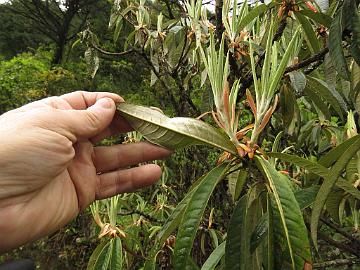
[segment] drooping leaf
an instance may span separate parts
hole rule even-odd
[[[267,154],[271,157],[275,157],[280,159],[297,165],[298,166],[302,167],[319,176],[323,178],[327,177],[329,173],[329,170],[325,167],[318,163],[313,162],[304,158],[294,155],[287,154],[283,153],[269,153]],[[360,200],[360,191],[353,187],[349,182],[345,180],[341,177],[339,177],[339,179],[335,185],[342,189],[356,198]]]
[[[265,5],[266,4],[262,4],[255,7],[243,18],[238,23],[237,30],[238,32],[243,31],[246,26],[253,21],[256,17],[260,16],[268,10],[269,8],[273,6],[273,4]]]
[[[306,38],[307,43],[312,54],[315,54],[319,52],[320,51],[320,47],[319,42],[316,36],[316,34],[310,22],[305,16],[300,13],[296,13],[298,12],[294,13],[296,17],[300,23],[304,31]]]
[[[85,60],[87,64],[88,71],[92,79],[93,78],[94,78],[96,74],[99,67],[100,60],[99,59],[97,51],[93,48],[88,48],[85,52]]]
[[[215,269],[216,266],[224,255],[225,253],[225,251],[226,241],[224,241],[218,246],[217,246],[209,256],[201,268],[201,270],[211,270]]]
[[[117,20],[116,21],[116,25],[114,33],[114,39],[113,37],[114,42],[117,42],[118,39],[122,29],[123,25],[123,18],[122,16],[118,16]]]
[[[317,194],[319,190],[320,186],[316,185],[315,185],[308,188],[300,189],[295,191],[294,194],[297,201],[301,210],[303,210],[308,207],[312,205],[315,200]]]
[[[332,149],[326,154],[320,158],[318,163],[323,166],[325,167],[329,167],[333,165],[347,150],[357,139],[354,137],[353,137],[349,139],[340,144],[336,147]]]
[[[319,13],[321,12],[316,13],[310,10],[301,10],[296,13],[300,13],[305,16],[322,25],[326,27],[330,27],[332,19],[331,17],[323,13]]]
[[[255,159],[257,166],[262,172],[264,176],[267,180],[272,192],[278,210],[281,223],[277,226],[282,226],[291,260],[292,269],[303,269],[305,265],[311,262],[310,244],[307,235],[307,231],[300,208],[290,187],[288,178],[280,173],[268,162],[261,157],[256,156]]]
[[[165,115],[158,110],[133,104],[122,103],[118,105],[118,109],[123,117],[124,117],[135,130],[142,134],[145,138],[151,142],[170,149],[175,149],[196,144],[206,144],[214,146],[236,155],[237,153],[235,146],[229,139],[215,128],[202,121],[195,119],[182,117],[170,118]]]
[[[309,88],[306,88],[304,92],[307,97],[309,98],[308,101],[312,102],[316,107],[317,108],[319,109],[326,119],[330,120],[331,118],[331,113],[329,109],[327,104],[323,101],[319,95],[313,91],[309,90]]]
[[[315,247],[317,247],[317,229],[320,216],[323,208],[330,192],[342,172],[347,164],[355,154],[359,151],[360,147],[360,134],[352,138],[356,138],[353,144],[350,145],[347,149],[340,157],[331,169],[328,174],[320,188],[313,206],[313,210],[311,216],[311,221],[310,225],[311,229],[311,234]]]
[[[122,246],[121,239],[118,237],[116,237],[116,238],[109,240],[113,242],[113,246],[112,250],[111,259],[109,263],[109,270],[115,270],[122,269],[123,260],[122,251]]]
[[[317,95],[322,97],[323,98],[332,106],[339,116],[343,119],[343,114],[347,111],[347,107],[346,103],[339,93],[338,94],[337,90],[330,87],[323,81],[320,80],[312,77],[311,76],[307,76],[307,88],[308,90],[313,92]]]
[[[113,248],[113,244],[110,240],[108,241],[104,241],[99,244],[95,249],[90,258],[87,266],[87,270],[106,270],[109,264],[111,258],[112,246]]]
[[[286,86],[282,87],[281,88],[280,97],[281,111],[283,119],[284,125],[286,127],[288,127],[291,123],[292,122],[294,117],[295,109],[296,98],[292,91]]]
[[[265,238],[266,237],[268,233],[269,219],[268,213],[266,213],[260,218],[259,222],[256,226],[254,231],[252,233],[250,241],[250,251],[252,254],[255,250]]]
[[[329,213],[331,217],[335,222],[340,223],[339,208],[342,200],[344,196],[344,194],[343,190],[337,188],[333,188],[328,197],[326,201],[326,211]]]
[[[343,16],[342,10],[339,10],[336,15],[331,24],[329,35],[329,43],[328,41],[330,55],[334,66],[338,72],[344,79],[349,80],[349,72],[348,68],[342,47],[342,35],[344,28],[342,16]]]
[[[188,259],[192,249],[194,239],[204,211],[208,201],[217,183],[223,179],[225,174],[229,168],[227,164],[220,164],[215,168],[205,175],[202,181],[196,189],[190,199],[188,203],[182,218],[181,224],[178,231],[176,244],[174,250],[174,265],[175,269],[187,269],[187,265]]]
[[[228,176],[229,186],[229,191],[233,199],[233,201],[236,201],[239,197],[242,190],[246,181],[248,173],[244,170],[242,169],[240,169],[232,173]]]
[[[225,249],[225,270],[245,270],[247,265],[248,253],[250,252],[249,241],[250,232],[246,230],[246,223],[248,207],[248,195],[246,194],[240,199],[236,205],[229,223],[229,228],[227,234],[227,241]]]
[[[267,209],[268,223],[268,227],[266,247],[266,252],[267,260],[266,262],[267,270],[274,270],[274,262],[275,264],[274,257],[274,220],[272,207],[271,202],[271,194],[267,193]]]
[[[204,112],[208,112],[213,110],[214,106],[214,100],[213,93],[210,87],[205,87],[205,88],[202,95],[201,111]]]

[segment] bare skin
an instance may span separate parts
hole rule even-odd
[[[116,103],[124,102],[120,96],[110,93],[76,92],[58,97],[53,97],[32,103],[4,114],[0,118],[0,252],[5,252],[55,231],[69,222],[82,210],[95,200],[109,197],[120,193],[129,192],[152,184],[161,176],[161,168],[153,163],[129,169],[128,166],[165,157],[171,154],[168,150],[146,143],[105,147],[94,147],[93,144],[108,136],[132,130],[127,122],[116,113]]]

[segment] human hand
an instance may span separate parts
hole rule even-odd
[[[0,116],[0,252],[6,251],[46,235],[65,225],[94,200],[106,198],[124,192],[130,192],[153,183],[161,176],[161,168],[153,163],[129,169],[126,167],[143,162],[166,157],[171,151],[146,143],[141,143],[103,147],[94,147],[93,144],[106,137],[122,132],[130,131],[131,128],[123,118],[116,113],[116,104],[124,101],[120,96],[109,93],[93,93],[80,91],[58,97],[52,97],[29,104]]]

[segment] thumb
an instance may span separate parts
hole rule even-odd
[[[96,103],[89,107],[85,110],[66,110],[62,111],[66,114],[66,126],[65,128],[77,138],[89,138],[94,136],[102,132],[111,122],[114,116],[116,108],[115,103],[111,98],[102,98],[98,100],[97,99]]]

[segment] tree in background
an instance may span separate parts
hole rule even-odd
[[[65,1],[47,0],[14,0],[6,7],[15,15],[22,16],[26,22],[29,22],[28,27],[33,31],[45,36],[55,44],[56,46],[54,57],[52,61],[55,64],[60,64],[63,59],[66,46],[77,37],[77,35],[86,25],[90,12],[100,8],[100,6],[95,4],[100,1],[90,0],[69,0]]]

